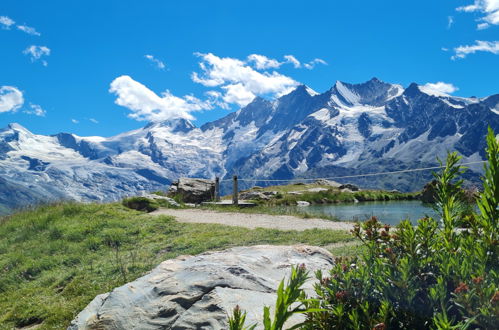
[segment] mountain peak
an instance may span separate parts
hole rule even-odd
[[[177,133],[179,132],[186,133],[190,131],[195,128],[195,125],[190,122],[189,120],[182,118],[176,118],[174,119],[170,119],[165,121],[157,122],[152,122],[145,126],[144,129],[158,128],[162,127],[165,128],[169,128],[172,132]]]
[[[29,132],[29,130],[21,125],[17,123],[12,123],[8,124],[7,128],[13,130]]]

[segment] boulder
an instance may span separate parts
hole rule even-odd
[[[261,192],[255,191],[249,191],[247,192],[243,192],[239,194],[239,198],[242,200],[269,200],[270,198],[265,194]]]
[[[340,190],[347,189],[351,191],[358,191],[360,190],[359,187],[353,184],[347,183],[348,184],[343,184],[338,187]]]
[[[283,278],[289,276],[291,265],[305,264],[311,275],[317,270],[328,271],[333,265],[333,259],[330,253],[321,248],[308,246],[277,246],[264,245],[249,247],[238,247],[218,252],[210,252],[194,256],[182,256],[163,262],[148,274],[134,281],[114,289],[112,292],[99,295],[72,321],[68,330],[97,329],[228,329],[227,318],[237,304],[248,313],[246,325],[258,323],[257,329],[262,329],[263,305],[275,306],[276,296],[275,291]],[[308,294],[313,295],[313,280],[309,279],[304,286]],[[303,321],[303,316],[295,315],[287,326]]]
[[[323,179],[319,179],[315,181],[315,184],[320,185],[326,186],[330,186],[334,188],[339,188],[342,184],[339,183],[334,181]]]
[[[317,192],[328,191],[328,189],[319,187],[315,188],[312,188],[306,190],[309,192]]]
[[[310,203],[306,201],[297,201],[296,204],[297,202],[297,206],[303,207],[310,206]]]
[[[155,200],[161,200],[165,201],[171,205],[175,207],[180,207],[180,204],[179,204],[173,199],[169,197],[157,195],[155,194],[146,194],[142,197],[144,197]]]
[[[215,191],[215,185],[214,181],[205,179],[193,178],[181,178],[177,181],[173,182],[169,189],[168,193],[170,196],[179,195],[181,196],[183,202],[200,204],[200,203],[214,199]]]

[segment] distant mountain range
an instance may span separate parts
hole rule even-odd
[[[107,201],[147,191],[164,190],[171,181],[183,176],[210,178],[217,176],[229,178],[236,173],[242,178],[256,180],[245,184],[269,185],[263,179],[280,179],[330,177],[397,170],[436,165],[436,156],[444,159],[447,150],[456,150],[462,154],[466,163],[484,159],[485,137],[488,124],[499,134],[499,94],[483,98],[462,98],[440,93],[414,83],[405,88],[373,78],[365,83],[353,84],[338,82],[329,90],[320,94],[303,85],[275,100],[268,100],[258,97],[245,107],[222,118],[197,128],[187,120],[179,119],[149,124],[143,128],[108,138],[100,137],[82,137],[67,133],[48,136],[34,134],[18,124],[11,124],[0,130],[0,212],[43,201],[64,199],[91,201]],[[419,189],[432,176],[427,171],[395,175],[347,179],[364,187],[395,189],[405,191]],[[469,180],[477,180],[481,165],[476,165],[468,175]]]

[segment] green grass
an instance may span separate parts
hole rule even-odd
[[[219,225],[178,223],[173,218],[165,216],[154,217],[126,208],[120,204],[82,204],[67,203],[39,207],[33,210],[20,212],[8,217],[0,218],[0,328],[5,329],[40,324],[40,329],[64,329],[75,316],[98,294],[107,292],[142,275],[164,260],[185,254],[196,254],[209,250],[218,250],[234,246],[264,244],[292,244],[303,243],[320,246],[326,246],[336,242],[352,240],[352,236],[347,232],[315,229],[303,231],[282,231],[267,229],[249,229]]]

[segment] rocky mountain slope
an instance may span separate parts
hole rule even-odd
[[[126,195],[161,189],[181,176],[212,178],[216,176],[229,178],[233,174],[238,174],[241,178],[255,180],[242,183],[264,185],[271,183],[261,179],[284,179],[312,177],[332,177],[375,172],[380,172],[436,165],[436,155],[444,159],[447,150],[458,150],[467,162],[483,160],[487,125],[499,133],[499,94],[484,98],[462,98],[443,94],[413,83],[406,88],[374,79],[361,84],[349,84],[338,81],[330,90],[320,94],[303,85],[286,95],[271,101],[258,97],[245,107],[222,118],[197,128],[191,122],[181,119],[149,124],[143,128],[109,138],[97,137],[80,137],[66,132],[51,136],[36,135],[16,123],[0,130],[0,211],[46,200],[70,199],[79,200],[114,200]],[[387,176],[347,179],[363,186],[404,190],[419,189],[432,176],[427,171]],[[471,166],[470,179],[475,179],[482,165]]]

